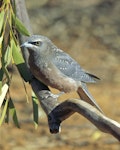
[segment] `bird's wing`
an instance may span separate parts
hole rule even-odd
[[[57,49],[57,50],[54,57],[52,61],[53,61],[54,65],[65,75],[71,78],[72,78],[77,81],[88,82],[95,82],[97,78],[98,79],[100,79],[95,76],[84,71],[78,63],[66,53],[59,49]]]
[[[85,83],[82,83],[82,86],[78,88],[78,91],[77,91],[81,99],[94,106],[101,112],[103,113],[103,112],[96,102],[95,100],[89,92]]]

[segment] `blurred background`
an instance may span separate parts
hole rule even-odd
[[[71,55],[75,59],[79,62],[81,66],[85,69],[101,78],[100,82],[96,84],[89,84],[88,87],[95,99],[106,115],[110,118],[120,122],[120,112],[119,108],[120,104],[120,0],[48,0],[26,0],[26,4],[28,12],[30,19],[32,29],[34,34],[39,34],[47,36],[60,48]],[[29,100],[28,104],[25,100],[26,97],[22,81],[16,70],[13,77],[13,81],[11,87],[11,96],[13,97],[21,127],[21,129],[17,129],[11,121],[8,125],[3,125],[0,129],[0,150],[34,150],[43,149],[47,150],[50,149],[55,150],[59,149],[64,150],[66,149],[71,150],[79,150],[77,149],[86,150],[102,150],[119,150],[120,148],[118,141],[110,135],[101,132],[87,120],[81,116],[77,114],[75,114],[64,122],[62,125],[62,133],[55,135],[51,135],[48,128],[47,123],[47,119],[45,115],[40,108],[39,115],[40,115],[39,122],[39,126],[37,130],[35,130],[32,117],[32,107],[31,100]],[[60,100],[61,101],[66,99],[70,97],[78,97],[74,92],[69,94],[65,94]],[[26,84],[29,97],[31,99],[31,90],[30,85]]]

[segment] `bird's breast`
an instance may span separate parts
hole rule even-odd
[[[57,89],[61,91],[67,92],[76,91],[77,89],[77,84],[75,80],[66,76],[60,72],[55,65],[51,63],[46,61],[44,62],[42,61],[37,64],[36,64],[34,59],[29,59],[29,61],[30,69],[32,73],[37,79],[45,84],[45,85],[50,86]]]

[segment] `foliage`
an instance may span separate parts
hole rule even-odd
[[[22,22],[18,19],[15,13],[15,5],[15,1],[14,4],[9,0],[3,0],[0,5],[1,5],[0,8],[0,126],[4,121],[7,122],[9,121],[9,115],[11,115],[16,126],[19,127],[19,125],[16,111],[12,98],[11,98],[9,89],[10,87],[12,75],[9,71],[8,68],[9,65],[13,66],[15,64],[17,67],[21,76],[25,81],[29,81],[30,78],[28,73],[26,71],[26,65],[24,61],[23,57],[20,50],[19,42],[19,38],[18,33],[22,34],[26,36],[29,36],[29,32],[27,30],[24,26]],[[37,121],[36,117],[35,118]]]

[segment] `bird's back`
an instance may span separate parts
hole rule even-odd
[[[62,73],[67,76],[77,81],[81,81],[87,83],[97,82],[95,81],[100,79],[94,75],[91,74],[86,72],[86,71],[82,69],[80,65],[72,58],[69,56],[71,55],[69,55],[63,51],[59,49],[58,48],[56,52],[55,50],[54,56],[55,55],[52,60],[52,61],[54,64],[61,72]]]

